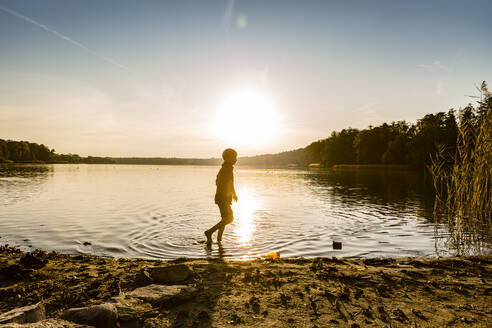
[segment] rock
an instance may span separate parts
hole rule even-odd
[[[40,268],[44,266],[48,261],[46,258],[46,253],[42,251],[38,250],[35,251],[26,253],[20,260],[19,263],[23,265],[28,268]]]
[[[334,240],[332,244],[333,248],[333,249],[337,250],[341,250],[342,248],[342,242],[335,241]]]
[[[134,297],[153,304],[159,304],[163,305],[170,304],[177,304],[185,302],[193,298],[197,292],[196,288],[190,287],[183,285],[157,285],[153,284],[147,286],[138,288],[127,295],[130,297]]]
[[[111,327],[115,326],[118,315],[116,307],[110,303],[101,304],[87,307],[79,308],[72,308],[64,312],[61,317],[62,319],[70,321],[81,324],[85,324],[103,328]]]
[[[6,267],[0,267],[0,275],[4,276],[6,279],[10,279],[15,278],[22,279],[24,275],[25,276],[29,275],[34,270],[30,269],[26,269],[16,264],[12,264],[14,265],[4,266]]]
[[[146,270],[155,283],[171,284],[183,282],[190,278],[193,273],[187,265],[183,264],[174,265],[168,266],[147,268]]]
[[[121,328],[134,328],[145,327],[145,319],[152,317],[156,317],[160,314],[154,311],[151,304],[145,302],[139,299],[135,298],[125,297],[123,294],[112,299],[117,302],[114,304],[117,310],[118,316],[118,323]]]
[[[47,319],[34,323],[24,323],[26,324],[11,323],[3,325],[0,325],[0,328],[90,328],[94,326],[82,325],[70,322],[60,319]]]
[[[15,323],[32,323],[46,319],[45,311],[45,307],[41,302],[36,304],[32,305],[14,309],[8,312],[4,313],[0,315],[0,324]]]
[[[151,284],[153,281],[152,277],[150,275],[147,271],[143,270],[136,275],[135,282],[138,286],[143,286]]]

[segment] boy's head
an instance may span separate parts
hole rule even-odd
[[[234,149],[230,148],[228,148],[224,150],[222,154],[222,157],[224,161],[233,165],[236,163],[237,159],[237,153]]]

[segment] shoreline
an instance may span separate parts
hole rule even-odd
[[[46,310],[46,317],[56,320],[68,309],[107,303],[115,304],[120,327],[307,327],[408,327],[464,326],[485,327],[492,321],[492,255],[482,256],[443,258],[373,258],[365,259],[319,258],[309,259],[295,258],[237,261],[220,259],[182,258],[174,260],[143,260],[106,258],[91,256],[73,256],[39,250],[27,253],[13,247],[0,246],[0,315],[15,308],[42,302]],[[130,296],[137,288],[155,286],[181,285],[194,291],[185,301],[151,302]],[[156,274],[160,270],[170,270],[173,281],[158,280]]]
[[[290,166],[286,164],[279,164],[275,165],[265,164],[243,164],[239,163],[234,166],[241,169],[274,169],[291,170],[314,171],[362,171],[366,170],[373,171],[392,171],[415,172],[419,172],[421,169],[408,164],[337,164],[329,166],[309,166],[313,164],[306,165]],[[0,165],[27,165],[82,165],[109,165],[124,166],[128,165],[145,166],[186,166],[209,167],[220,167],[221,163],[198,163],[193,162],[173,163],[126,163],[122,162],[108,163],[86,163],[84,162],[74,163],[59,161],[48,162],[38,161],[26,161],[24,162],[0,162]]]

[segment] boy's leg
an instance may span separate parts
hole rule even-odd
[[[225,226],[230,223],[233,222],[233,218],[232,213],[231,215],[227,217],[222,219],[222,221],[217,225],[219,226],[218,229],[217,241],[220,242],[221,242],[223,233],[225,229]]]
[[[218,240],[219,242],[222,238],[222,235],[226,225],[232,221],[227,222],[229,221],[226,219],[222,219],[221,221],[208,230],[207,230],[204,232],[207,238],[207,242],[211,242],[212,240],[211,238],[213,233],[218,230]]]
[[[223,233],[226,225],[234,221],[232,209],[230,204],[222,204],[220,205],[219,206],[220,210],[222,219],[220,223],[219,223],[217,239],[218,242],[221,242]]]
[[[221,243],[219,242],[221,242],[223,233],[225,229],[225,225],[222,225],[218,230],[217,238],[217,242]]]
[[[208,230],[207,229],[204,233],[207,239],[207,243],[212,243],[212,234],[221,227],[222,220],[218,222],[218,223]],[[219,208],[221,215],[222,219],[224,216],[224,206],[221,204],[217,204]]]
[[[212,235],[215,230],[209,229],[211,230],[206,230],[204,233],[207,239],[207,244],[211,244],[212,242]]]
[[[205,232],[206,235],[210,235],[211,236],[215,231],[219,229],[222,223],[222,220],[220,221],[215,225],[213,227],[206,231]]]
[[[233,211],[232,213],[231,205],[226,203],[227,204],[217,204],[219,208],[221,215],[221,221],[208,230],[204,232],[207,238],[207,243],[211,243],[212,241],[212,235],[217,229],[218,231],[217,241],[222,241],[222,235],[224,231],[226,225],[232,222],[233,222]]]

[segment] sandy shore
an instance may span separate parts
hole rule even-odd
[[[43,301],[48,318],[57,318],[68,308],[87,306],[115,300],[140,286],[152,283],[142,273],[144,269],[184,264],[193,272],[183,283],[196,288],[193,298],[184,302],[157,306],[140,302],[119,313],[120,320],[132,320],[143,327],[407,327],[432,327],[455,326],[489,327],[492,320],[492,256],[480,257],[422,259],[337,259],[333,258],[230,261],[215,259],[184,259],[165,261],[114,259],[80,256],[72,257],[65,255],[40,251],[27,254],[13,248],[0,246],[0,313],[19,307]]]

